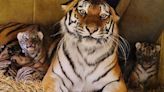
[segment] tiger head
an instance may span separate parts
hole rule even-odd
[[[26,54],[24,55],[27,55],[33,58],[39,53],[39,51],[42,47],[43,33],[38,31],[36,30],[38,29],[33,28],[35,29],[28,28],[30,29],[26,29],[28,30],[24,32],[20,32],[17,34],[17,38],[22,49],[22,52]]]
[[[143,42],[138,42],[135,44],[136,50],[136,58],[139,63],[143,65],[148,65],[149,66],[155,63],[158,63],[159,62],[160,54],[160,45],[156,44],[149,43]]]
[[[62,5],[62,8],[65,10],[66,14],[62,21],[62,24],[64,24],[63,30],[67,30],[66,33],[73,35],[81,40],[90,41],[96,40],[98,42],[104,42],[112,38],[114,36],[112,35],[117,35],[117,30],[116,23],[118,22],[119,18],[116,14],[114,9],[104,0],[74,0],[64,5]]]

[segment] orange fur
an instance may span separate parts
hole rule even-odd
[[[18,33],[21,32],[26,31],[26,29],[24,28],[31,26],[28,24],[18,23],[12,22],[10,23],[1,25],[0,28],[0,45],[2,45],[7,44],[7,43],[16,39]]]
[[[56,57],[55,57],[51,60],[53,61],[48,70],[45,76],[47,78],[44,78],[42,82],[43,86],[42,84],[44,91],[45,92],[54,92],[56,86],[55,83],[55,78],[51,76],[54,76],[53,72],[52,74],[52,69],[56,66],[58,62],[56,61]],[[51,85],[51,86],[50,87],[50,85]]]
[[[110,18],[104,19],[105,20],[100,19],[100,11],[101,11],[98,5],[96,3],[95,5],[91,5],[88,10],[88,14],[84,17],[85,16],[80,15],[76,8],[72,8],[74,14],[75,13],[77,16],[80,22],[80,26],[86,25],[90,30],[91,28],[90,32],[91,34],[93,30],[94,32],[94,28],[97,27],[101,28],[101,31],[105,31],[103,30],[102,30],[106,23],[106,22],[110,20]],[[117,50],[116,48],[112,57],[113,59],[114,57],[113,63],[116,63],[116,66],[109,72],[113,72],[112,73],[114,77],[114,78],[118,78],[118,82],[115,81],[110,84],[112,85],[107,85],[107,88],[109,88],[112,90],[109,92],[127,92],[127,89],[124,81],[122,77],[121,71],[118,63]],[[52,71],[52,69],[55,69],[58,65],[59,67],[59,62],[55,56],[54,56],[52,60],[52,63],[45,77],[44,78],[43,83],[44,91],[47,92],[55,92],[56,89],[55,89],[57,85],[55,85],[56,81],[58,80],[56,76]],[[114,29],[115,29],[113,33],[115,36],[119,36],[117,35],[118,33],[118,29],[116,23],[118,22],[119,18],[116,14],[114,10],[110,6],[110,11],[112,15],[112,19],[113,19],[115,23],[114,25]],[[106,90],[103,92],[107,92],[110,90]],[[109,61],[111,61],[110,59]],[[117,46],[116,47],[117,49]]]

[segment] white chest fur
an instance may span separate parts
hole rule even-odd
[[[105,73],[106,72],[113,68],[116,64],[116,62],[113,62],[115,58],[116,53],[115,52],[115,47],[112,46],[113,42],[110,42],[109,40],[109,45],[104,45],[98,44],[95,42],[78,42],[77,39],[67,38],[66,36],[66,42],[64,39],[63,41],[60,45],[60,47],[58,51],[58,56],[57,56],[59,64],[59,66],[54,69],[54,72],[59,75],[64,79],[66,79],[63,81],[67,81],[66,83],[68,84],[70,89],[81,92],[85,90],[86,91],[90,91],[95,89],[99,89],[103,86],[110,81],[117,80],[119,76],[115,76],[112,72],[108,72],[108,74],[101,79],[100,79]],[[64,72],[65,74],[62,73]],[[73,85],[75,86],[70,86]]]

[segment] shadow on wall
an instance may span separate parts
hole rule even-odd
[[[121,35],[122,35],[131,43],[135,43],[137,41],[156,42],[159,37],[161,33],[164,28],[164,9],[163,4],[164,6],[164,0],[129,0],[122,0],[122,4],[126,5],[127,2],[130,1],[129,5],[124,13],[121,18],[119,25]],[[121,5],[119,6],[119,4],[117,8],[122,9],[118,7],[122,6]],[[118,9],[117,11],[119,11]]]

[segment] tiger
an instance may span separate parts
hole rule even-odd
[[[59,43],[56,51],[51,59],[51,64],[42,82],[44,92],[127,92],[127,88],[122,75],[118,62],[118,56],[117,52],[119,43],[119,36],[117,24],[119,20],[119,16],[118,16],[113,8],[104,0],[73,0],[61,5],[66,14],[60,21],[60,27],[61,25],[60,31],[63,35]]]
[[[151,43],[143,42],[136,42],[135,46],[136,48],[136,63],[133,70],[132,71],[131,76],[130,74],[129,84],[128,84],[130,88],[137,88],[141,90],[147,90],[151,89],[155,88],[154,89],[158,86],[158,81],[157,83],[158,77],[158,71],[160,55],[160,45]]]
[[[1,63],[0,70],[6,71],[3,73],[7,76],[10,76],[14,78],[16,77],[17,71],[20,67],[26,66],[27,63],[31,63],[30,64],[34,63],[31,57],[30,58],[25,56],[21,53],[21,47],[19,45],[17,37],[17,34],[20,32],[35,30],[39,30],[42,28],[38,25],[34,24],[29,24],[14,22],[8,22],[10,23],[0,25],[0,65]],[[35,65],[36,67],[40,65],[42,64],[37,64]],[[43,35],[42,33],[41,35]]]
[[[29,69],[29,70],[33,70],[33,71],[37,70],[44,74],[45,74],[47,70],[49,65],[47,61],[46,63],[47,53],[46,55],[47,48],[44,43],[44,39],[43,38],[44,36],[42,32],[38,30],[38,26],[33,26],[29,27],[27,31],[21,32],[18,33],[17,36],[18,41],[22,51],[22,53],[26,54],[24,56],[22,55],[15,55],[11,57],[18,65],[22,66],[23,70],[28,70]],[[22,79],[19,77],[24,75],[20,75],[22,74],[26,74],[24,72],[20,73],[21,70],[22,72],[22,69],[20,69],[20,71],[18,69],[18,75],[17,73],[16,79],[19,78],[21,80],[25,78],[22,77]],[[26,67],[25,69],[23,68]],[[29,68],[27,68],[28,66]],[[27,71],[23,71],[25,72]]]

